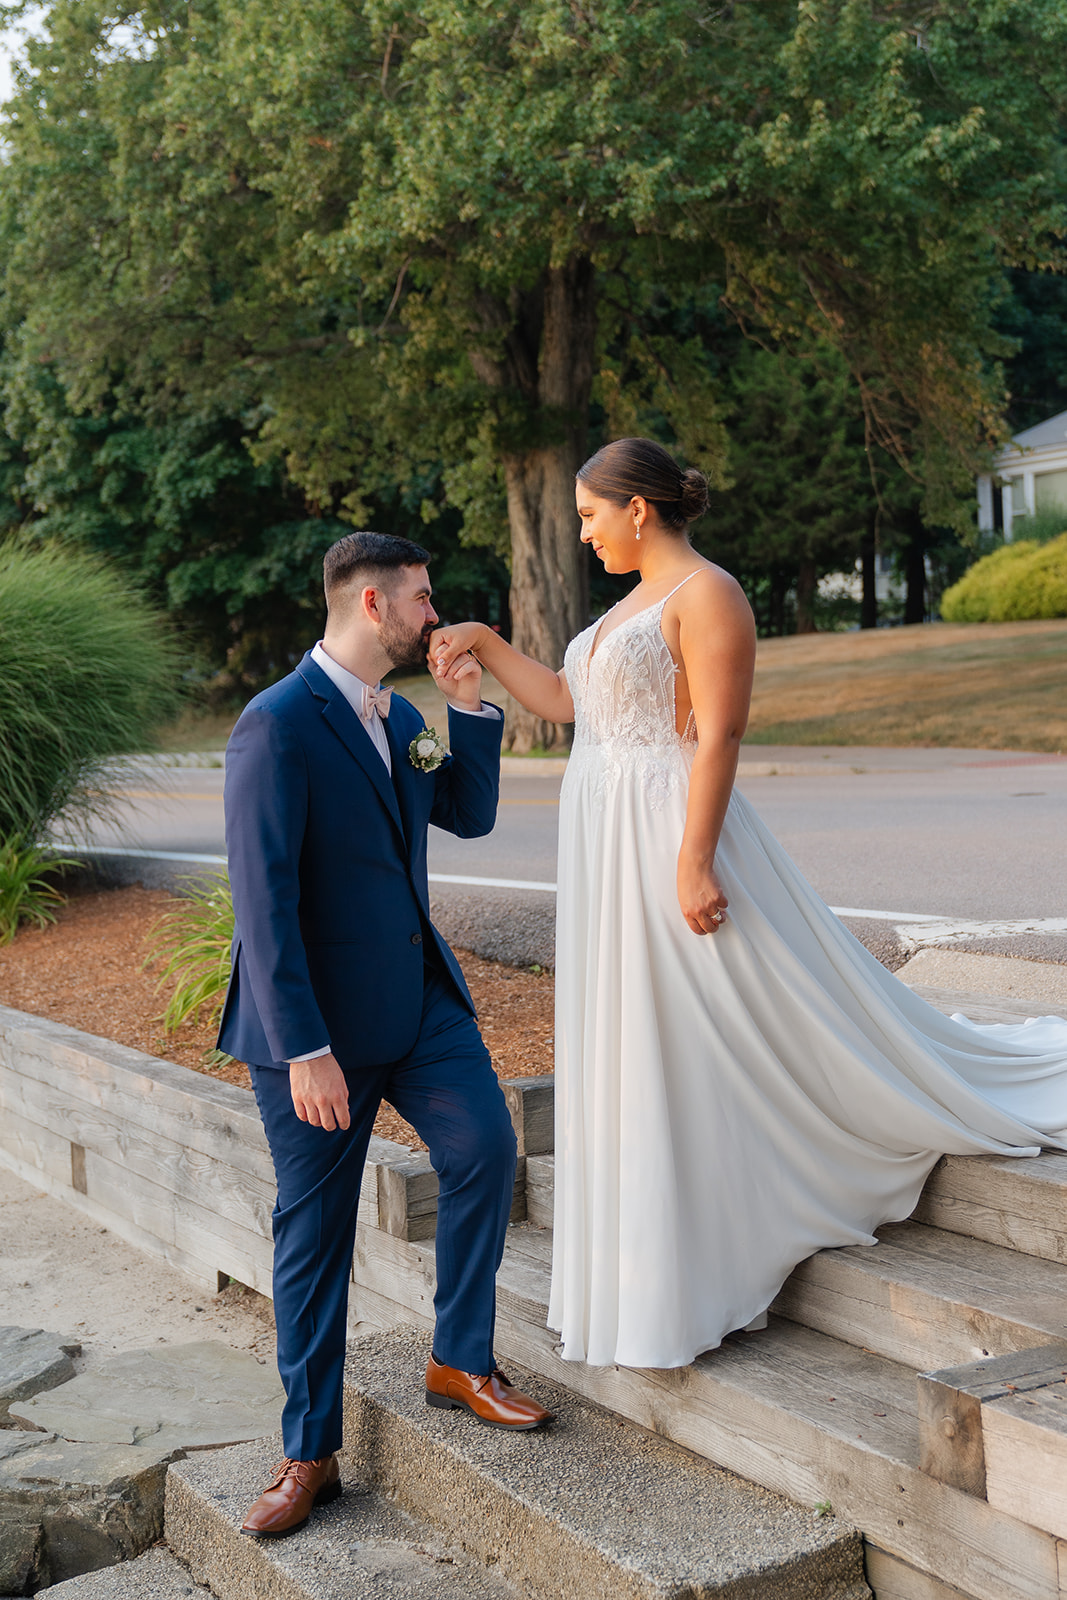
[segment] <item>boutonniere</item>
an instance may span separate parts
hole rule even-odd
[[[409,744],[409,757],[411,764],[419,770],[429,773],[437,769],[442,763],[447,753],[446,747],[433,727],[424,727]]]

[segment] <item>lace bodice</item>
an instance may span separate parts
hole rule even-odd
[[[568,768],[578,776],[589,769],[599,791],[627,770],[640,777],[649,804],[658,809],[683,778],[696,742],[692,716],[683,735],[677,733],[675,683],[678,670],[662,632],[662,614],[670,595],[637,612],[596,642],[603,618],[576,637],[567,648],[564,666],[575,709],[574,746]]]

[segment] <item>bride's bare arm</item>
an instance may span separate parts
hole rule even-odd
[[[430,654],[436,664],[438,676],[447,678],[470,652],[497,680],[505,690],[536,716],[551,722],[566,723],[574,720],[573,701],[563,673],[558,673],[516,650],[484,623],[464,623],[444,626],[433,633],[430,643]]]
[[[679,651],[685,670],[699,741],[691,775],[685,829],[678,862],[678,895],[683,916],[693,933],[716,932],[728,901],[715,872],[715,855],[735,777],[740,745],[747,723],[755,663],[755,626],[750,608],[737,582],[716,568],[693,579],[679,594]]]

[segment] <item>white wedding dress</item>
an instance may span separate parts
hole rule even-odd
[[[666,599],[628,619],[596,644],[596,625],[571,642],[564,666],[575,705],[575,740],[561,795],[557,949],[555,1211],[550,1326],[559,1332],[565,1359],[658,1368],[682,1365],[761,1316],[796,1263],[823,1247],[871,1244],[876,1226],[908,1217],[940,1153],[1035,1154],[1042,1143],[1067,1149],[1067,1022],[1051,1017],[1016,1025],[980,1026],[943,1016],[888,972],[829,911],[743,798],[733,793],[715,861],[730,904],[726,922],[712,937],[690,933],[676,900],[676,871],[694,742],[676,733],[673,662],[659,625]]]

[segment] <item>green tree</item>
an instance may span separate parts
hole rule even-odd
[[[35,356],[53,359],[77,409],[104,401],[167,415],[177,395],[209,396],[221,415],[244,417],[254,460],[280,460],[316,509],[359,521],[381,490],[441,471],[441,496],[423,508],[431,518],[445,501],[463,511],[463,536],[509,555],[513,638],[550,661],[585,618],[585,579],[575,535],[571,485],[598,402],[611,429],[636,410],[632,384],[685,454],[717,469],[724,449],[717,397],[699,347],[662,330],[661,303],[682,304],[719,282],[736,317],[789,346],[824,341],[840,349],[862,396],[869,441],[906,465],[924,487],[928,517],[962,523],[971,472],[1001,428],[993,288],[1006,267],[1057,264],[1067,16],[1061,0],[800,0],[737,0],[709,11],[682,0],[608,0],[596,10],[561,0],[426,0],[414,11],[389,0],[314,0],[290,9],[255,0],[208,0],[198,10],[167,0],[123,14],[125,43],[114,38],[115,15],[93,0],[54,0],[51,30],[13,107],[8,168],[9,293]],[[556,733],[523,718],[511,732],[518,749]]]
[[[701,547],[739,576],[755,608],[761,632],[778,635],[786,630],[786,597],[794,591],[796,631],[814,632],[817,580],[822,573],[853,566],[875,504],[857,392],[845,364],[833,349],[825,347],[805,359],[748,345],[739,354],[729,373],[727,422],[731,441],[732,488],[712,495],[711,516],[698,535]]]

